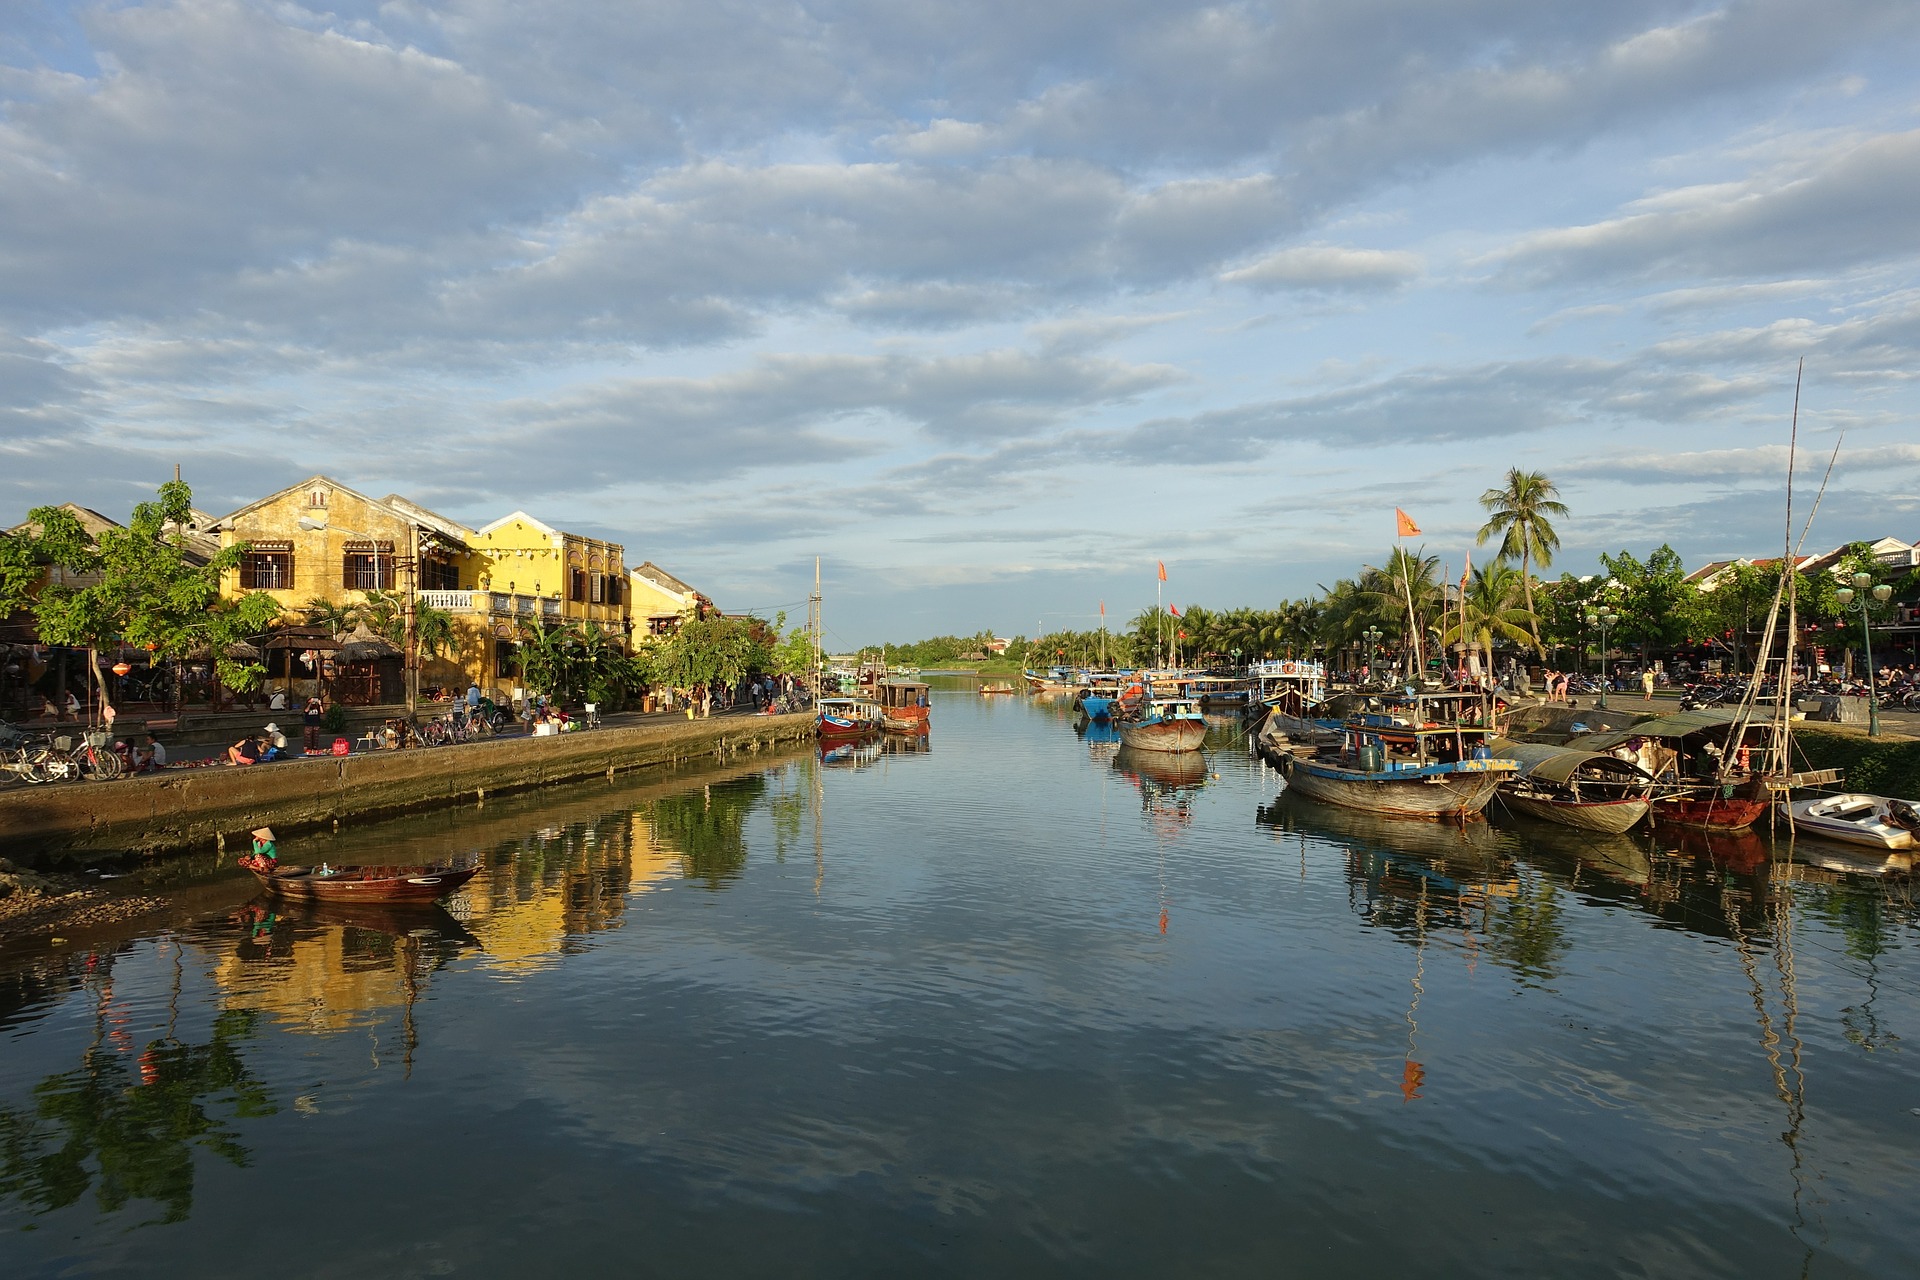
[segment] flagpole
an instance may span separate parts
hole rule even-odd
[[[1413,651],[1413,669],[1410,674],[1417,683],[1424,674],[1424,659],[1418,622],[1411,593],[1410,574],[1410,565],[1402,547],[1403,582],[1409,614],[1409,628]],[[1396,545],[1402,537],[1417,536],[1419,531],[1401,509],[1396,508]]]
[[[1155,666],[1163,666],[1164,648],[1164,612],[1162,604],[1162,578],[1156,577],[1156,643]]]

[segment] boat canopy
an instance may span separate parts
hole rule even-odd
[[[1505,738],[1496,738],[1489,745],[1497,758],[1515,760],[1520,766],[1519,777],[1560,785],[1569,783],[1576,773],[1590,766],[1597,771],[1618,774],[1636,781],[1651,781],[1650,775],[1636,763],[1599,752],[1568,747],[1516,742]]]
[[[1621,745],[1634,738],[1654,738],[1671,741],[1679,740],[1709,730],[1726,728],[1740,717],[1735,709],[1709,708],[1656,717],[1637,723],[1626,729],[1582,736],[1579,740],[1586,748],[1604,750]]]

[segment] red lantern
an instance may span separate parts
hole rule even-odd
[[[123,677],[130,673],[132,669],[131,665],[124,661],[120,661],[113,665],[111,669],[114,674]]]

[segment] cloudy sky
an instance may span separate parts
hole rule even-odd
[[[1267,605],[1385,555],[1400,504],[1456,573],[1480,520],[1475,497],[1513,465],[1548,472],[1571,505],[1560,567],[1587,570],[1599,551],[1672,542],[1688,559],[1776,552],[1795,363],[1806,358],[1801,437],[1816,481],[1840,432],[1845,442],[1812,541],[1919,533],[1920,4],[1899,0],[1289,0],[1241,4],[1064,0],[455,0],[313,7],[228,0],[76,5],[0,0],[0,522],[66,498],[121,515],[180,462],[201,506],[221,512],[317,471],[374,494],[396,491],[474,524],[522,507],[553,523],[620,539],[736,608],[802,605],[821,554],[835,643],[1089,624],[1152,603],[1157,558],[1177,602]]]

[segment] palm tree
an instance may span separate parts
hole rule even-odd
[[[1523,604],[1519,572],[1508,563],[1496,558],[1483,567],[1474,569],[1458,612],[1449,610],[1449,620],[1443,634],[1443,643],[1460,645],[1491,656],[1495,641],[1503,640],[1523,645],[1529,640],[1528,624],[1537,624],[1537,620]]]
[[[361,618],[359,605],[332,601],[316,597],[309,600],[302,610],[310,625],[323,628],[337,639],[352,631]]]
[[[1527,611],[1535,615],[1531,629],[1532,643],[1541,656],[1545,656],[1532,595],[1531,562],[1547,569],[1561,542],[1548,517],[1567,515],[1567,507],[1557,500],[1557,486],[1540,472],[1523,472],[1515,467],[1507,473],[1505,488],[1488,489],[1479,500],[1491,517],[1478,533],[1477,545],[1484,545],[1496,534],[1502,538],[1499,554],[1504,559],[1520,561],[1523,593]]]

